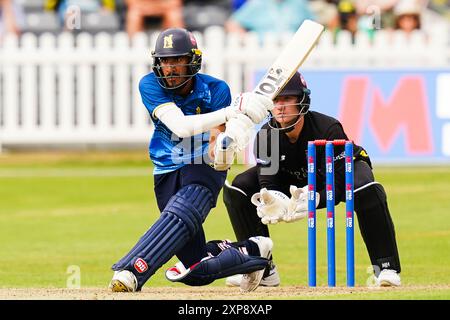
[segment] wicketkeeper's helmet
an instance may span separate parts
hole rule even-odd
[[[275,118],[271,116],[271,120],[269,122],[269,126],[273,129],[279,130],[283,132],[287,132],[291,131],[298,122],[300,120],[301,116],[305,115],[308,111],[311,103],[310,96],[311,91],[307,87],[306,81],[300,73],[296,72],[279,94],[278,93],[277,97],[286,96],[295,96],[299,98],[296,104],[298,108],[298,113],[294,114],[298,116],[291,126],[281,128]]]
[[[296,72],[283,89],[276,97],[285,96],[296,96],[299,98],[299,102],[301,106],[300,110],[305,113],[308,111],[310,103],[310,95],[311,91],[307,87],[306,81],[300,73]],[[305,109],[306,106],[306,111]]]

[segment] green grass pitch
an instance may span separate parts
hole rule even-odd
[[[110,266],[128,251],[159,215],[153,191],[152,168],[145,153],[137,152],[96,153],[47,155],[35,154],[0,154],[0,288],[65,288],[73,265],[80,269],[82,287],[106,287],[112,275]],[[390,210],[395,226],[402,267],[402,284],[412,290],[387,293],[370,292],[353,296],[352,298],[387,299],[450,299],[450,166],[393,167],[375,167],[376,180],[383,184],[387,192]],[[282,279],[282,286],[307,286],[307,233],[306,220],[293,223],[280,223],[269,228],[275,244],[273,255]],[[220,195],[217,207],[210,213],[204,225],[207,239],[235,239]],[[336,236],[337,282],[339,286],[345,286],[345,222],[342,203],[336,213]],[[356,282],[358,286],[365,286],[371,282],[370,262],[357,226],[355,232]],[[318,258],[318,286],[326,286],[326,236],[324,212],[320,209],[318,220],[317,248]],[[166,267],[174,263],[174,258],[153,276],[145,287],[183,286],[166,281],[163,272]],[[238,165],[229,172],[229,180],[246,168]],[[224,287],[224,280],[219,280],[209,286]],[[331,298],[349,298],[344,293]]]

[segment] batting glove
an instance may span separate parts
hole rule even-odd
[[[268,115],[268,111],[272,110],[274,106],[273,101],[269,98],[265,96],[251,92],[247,92],[241,94],[232,100],[232,104],[228,107],[226,109],[227,114],[226,119],[228,120],[234,117],[239,114],[243,114],[247,116],[252,120],[254,124],[258,124],[264,120]]]
[[[225,131],[225,135],[231,139],[235,144],[236,151],[238,152],[244,149],[249,143],[251,138],[254,131],[254,124],[247,115],[239,114],[237,116],[227,121],[225,125],[226,127]],[[221,144],[219,147],[223,147]]]
[[[233,163],[237,152],[237,147],[234,141],[225,149],[223,147],[224,141],[228,136],[222,132],[217,137],[216,143],[214,149],[214,162],[213,166],[215,170],[220,171],[224,171],[229,169]]]

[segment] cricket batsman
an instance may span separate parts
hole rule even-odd
[[[247,144],[255,124],[260,123],[274,106],[271,99],[252,93],[243,93],[232,102],[228,85],[223,81],[201,73],[202,54],[192,33],[179,27],[161,31],[152,54],[153,61],[152,72],[142,78],[139,85],[140,94],[154,124],[154,132],[149,145],[149,153],[154,166],[154,190],[161,215],[138,241],[134,247],[112,266],[114,273],[109,289],[116,292],[130,292],[139,291],[152,275],[175,255],[181,261],[165,272],[167,279],[195,286],[206,285],[217,279],[236,274],[245,274],[240,286],[244,292],[256,289],[269,262],[273,243],[269,237],[254,237],[235,243],[228,241],[211,241],[207,243],[202,225],[212,208],[216,206],[217,197],[225,182],[227,171],[211,167],[215,154],[214,145],[217,135],[223,131],[233,142],[229,147],[235,151],[242,150]]]

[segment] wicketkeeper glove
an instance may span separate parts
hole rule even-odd
[[[282,217],[284,222],[292,222],[303,219],[307,216],[308,210],[308,186],[301,188],[291,185],[290,188],[291,197],[289,203],[287,213]],[[320,197],[319,193],[316,192],[316,209],[319,203]]]
[[[289,203],[289,199],[286,195],[281,192],[274,190],[267,190],[266,188],[262,188],[259,193],[256,193],[252,196],[251,201],[257,208],[257,213],[260,218],[263,224],[275,224],[283,220],[283,216],[287,213]]]
[[[275,224],[281,221],[288,222],[293,222],[305,218],[307,215],[308,210],[307,191],[307,185],[303,188],[298,188],[292,185],[290,187],[291,198],[281,192],[264,188],[258,193],[256,193],[252,196],[251,201],[257,208],[257,213],[263,224]],[[316,192],[316,208],[319,202],[319,194]]]

